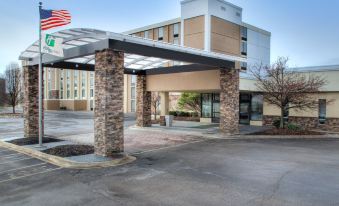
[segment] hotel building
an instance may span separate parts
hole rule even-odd
[[[270,124],[275,117],[279,115],[280,110],[264,102],[262,92],[256,89],[255,82],[247,73],[247,69],[257,64],[270,65],[270,49],[271,33],[248,23],[243,22],[242,18],[243,14],[242,8],[222,0],[182,0],[181,5],[181,17],[131,30],[123,33],[143,38],[154,40],[227,55],[235,59],[240,58],[245,58],[246,62],[236,61],[236,68],[241,70],[240,79],[240,100],[239,107],[240,123],[245,124],[257,125]],[[168,106],[169,92],[199,92],[201,96],[201,122],[218,122],[220,113],[220,99],[219,95],[220,87],[220,70],[205,70],[204,71],[186,72],[147,76],[147,91],[160,92],[161,96],[161,115],[168,114]],[[64,109],[78,111],[90,111],[94,109],[94,98],[95,94],[94,85],[94,72],[51,68],[46,67],[44,71],[45,87],[45,109],[50,110]],[[301,112],[289,111],[290,119],[310,125],[326,124],[331,125],[337,125],[339,121],[339,85],[335,80],[339,75],[339,66],[327,67],[301,68],[299,72],[312,73],[319,73],[327,78],[328,83],[321,93],[312,95],[319,100],[319,110]],[[124,112],[136,112],[136,76],[124,74]],[[144,69],[149,67],[146,57],[136,55],[125,58],[125,67],[133,69]],[[169,61],[156,63],[152,62],[152,67],[161,67],[185,64],[181,62]],[[334,100],[332,104],[327,104],[328,100]]]

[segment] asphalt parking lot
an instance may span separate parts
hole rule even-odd
[[[87,170],[76,170],[57,168],[48,164],[25,175],[18,177],[15,168],[43,164],[43,162],[34,159],[20,160],[21,156],[10,159],[5,158],[16,154],[1,147],[0,200],[0,205],[4,206],[11,205],[108,205],[233,205],[318,205],[339,205],[339,140],[233,140],[213,139],[139,154],[135,162],[127,165],[111,168]],[[31,166],[35,169],[40,166]]]

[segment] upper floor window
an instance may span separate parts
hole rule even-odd
[[[164,34],[164,29],[165,28],[162,27],[158,28],[158,40],[161,41],[163,40]]]
[[[241,27],[241,36],[242,40],[247,41],[247,28],[245,27]]]
[[[149,38],[149,31],[148,30],[144,32],[144,38]]]
[[[179,35],[179,24],[174,24],[173,31],[173,37],[178,37]]]
[[[241,54],[246,56],[247,54],[247,42],[243,41],[241,43]]]
[[[241,62],[240,64],[241,70],[242,70],[246,71],[247,69],[247,62]]]

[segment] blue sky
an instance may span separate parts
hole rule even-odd
[[[243,8],[243,21],[272,32],[271,53],[271,62],[279,56],[286,56],[290,58],[290,66],[303,66],[339,64],[339,0],[230,0],[228,1]],[[85,27],[120,32],[146,25],[178,17],[180,16],[180,0],[62,0],[43,0],[45,9],[68,9],[72,14],[72,25],[59,28],[63,29],[73,27]],[[0,74],[5,68],[6,64],[12,61],[17,61],[19,54],[30,44],[38,38],[38,0],[0,0],[0,46]]]

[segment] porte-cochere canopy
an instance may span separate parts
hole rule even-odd
[[[222,67],[230,68],[234,68],[235,61],[246,62],[245,58],[238,57],[191,48],[129,35],[122,34],[93,29],[79,28],[59,31],[52,34],[52,35],[63,39],[64,58],[43,54],[43,65],[57,68],[86,70],[90,70],[94,71],[95,57],[95,51],[99,51],[108,48],[124,51],[125,55],[124,61],[125,73],[162,73],[168,71],[169,64],[164,65],[170,61],[175,61],[176,65],[171,72],[177,72],[214,69]],[[23,51],[18,59],[28,61],[29,66],[38,64],[39,58],[39,45],[37,41]],[[158,70],[149,71],[156,68]]]
[[[123,111],[124,73],[137,75],[136,91],[137,95],[136,104],[137,127],[151,127],[151,92],[147,90],[147,75],[158,74],[163,74],[209,70],[220,70],[220,128],[224,133],[238,133],[239,109],[239,71],[235,69],[235,61],[246,62],[244,58],[215,53],[138,37],[91,29],[70,29],[56,32],[51,35],[63,38],[64,57],[60,57],[44,54],[42,62],[45,67],[80,70],[95,71],[95,93],[94,130],[94,142],[95,154],[105,156],[113,156],[124,151],[124,116]],[[24,99],[25,137],[38,137],[38,100],[38,83],[39,43],[35,42],[20,54],[19,59],[24,61]]]

